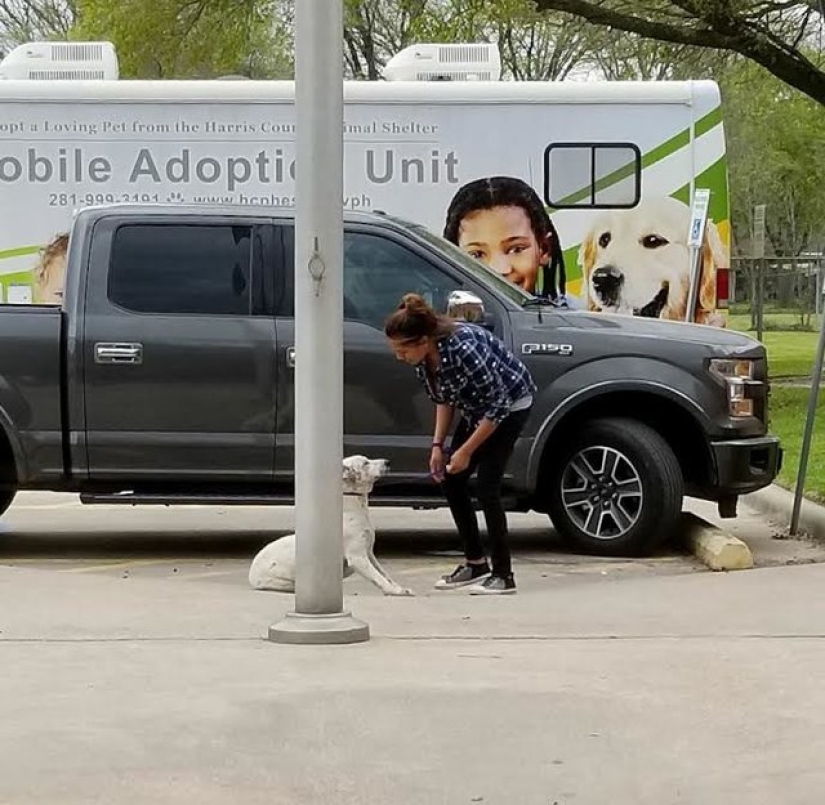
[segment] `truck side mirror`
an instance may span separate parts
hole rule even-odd
[[[471,323],[475,323],[483,326],[487,318],[483,301],[475,294],[467,291],[457,290],[450,293],[447,303],[447,314],[450,318]]]

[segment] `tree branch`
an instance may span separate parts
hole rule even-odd
[[[539,11],[558,11],[580,17],[592,23],[636,34],[646,38],[719,50],[733,51],[759,64],[789,85],[801,91],[825,106],[825,72],[786,42],[758,30],[754,22],[735,15],[727,1],[697,3],[692,0],[673,0],[672,4],[686,13],[680,25],[643,18],[607,7],[599,0],[534,0]]]

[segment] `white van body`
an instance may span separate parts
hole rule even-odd
[[[642,201],[672,196],[689,206],[696,188],[711,189],[710,217],[729,255],[729,218],[725,145],[719,91],[714,82],[601,82],[389,81],[345,83],[345,208],[384,211],[419,222],[441,234],[449,201],[462,185],[477,178],[498,175],[519,177],[534,188],[550,211],[565,251],[570,293],[586,300],[580,253],[593,223],[605,210],[637,208]],[[93,203],[164,201],[293,205],[296,137],[293,82],[243,81],[48,81],[0,80],[0,302],[29,302],[38,255],[53,238],[69,228],[73,210]],[[717,257],[719,270],[730,264]]]

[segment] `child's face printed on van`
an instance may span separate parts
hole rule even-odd
[[[535,292],[539,268],[550,258],[546,246],[539,243],[526,211],[518,206],[500,206],[491,209],[472,212],[464,217],[459,227],[458,244],[460,248],[512,282],[530,292]]]
[[[64,254],[57,254],[45,260],[36,275],[36,281],[34,293],[34,302],[40,304],[61,305],[63,297],[64,276],[66,259]]]

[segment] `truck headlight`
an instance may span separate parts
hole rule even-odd
[[[710,363],[710,371],[724,382],[727,394],[729,415],[733,417],[748,417],[754,415],[754,402],[756,387],[763,386],[760,382],[754,380],[754,361],[737,359],[712,359]]]

